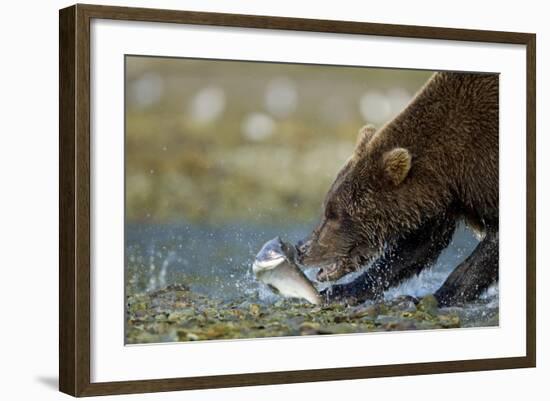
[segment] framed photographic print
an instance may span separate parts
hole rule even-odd
[[[147,392],[531,367],[536,362],[535,265],[535,34],[86,5],[76,5],[60,11],[60,391],[76,396]]]

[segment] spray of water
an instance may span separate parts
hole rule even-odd
[[[256,280],[251,270],[255,255],[265,240],[286,232],[285,238],[294,242],[306,235],[308,228],[238,226],[216,227],[194,226],[186,223],[182,225],[133,227],[128,228],[127,251],[127,285],[132,292],[153,291],[171,284],[185,284],[195,291],[215,299],[232,300],[244,300],[267,304],[275,302],[279,299],[268,287]],[[409,279],[397,286],[386,291],[385,298],[389,299],[402,295],[409,295],[419,297],[435,292],[448,276],[454,267],[467,257],[477,244],[477,240],[462,224],[457,230],[451,244],[440,256],[434,266]],[[481,297],[484,303],[498,304],[498,286],[493,286]],[[336,283],[350,282],[363,272],[359,271],[349,274]],[[310,280],[315,281],[317,269],[308,269],[304,271]],[[323,290],[335,282],[316,283],[319,289]]]

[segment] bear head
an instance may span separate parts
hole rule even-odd
[[[377,132],[373,126],[367,125],[360,130],[356,147],[354,153],[341,169],[324,199],[321,220],[310,236],[298,246],[299,258],[301,263],[307,266],[324,266],[319,275],[318,279],[336,279],[374,258],[393,240],[403,232],[417,227],[422,220],[418,209],[411,200],[419,193],[409,183],[414,165],[413,155],[408,149],[379,136],[383,135],[383,131]]]

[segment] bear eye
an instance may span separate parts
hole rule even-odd
[[[334,204],[334,203],[331,202],[327,204],[325,210],[325,215],[326,219],[333,220],[337,219],[338,217],[337,209]]]

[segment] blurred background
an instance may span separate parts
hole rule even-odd
[[[359,127],[368,122],[379,126],[399,112],[430,76],[432,72],[417,71],[288,64],[139,57],[127,57],[126,208],[128,221],[168,222],[182,219],[201,222],[233,221],[243,219],[270,223],[274,218],[306,222],[316,217],[324,194],[339,168],[351,154]]]
[[[174,282],[184,282],[210,294],[229,296],[251,286],[246,280],[252,259],[263,243],[277,235],[294,242],[307,234],[318,220],[324,195],[339,169],[352,153],[359,128],[367,122],[379,127],[401,111],[415,93],[431,76],[433,72],[372,68],[126,56],[126,216],[127,288],[132,291],[152,289]]]

